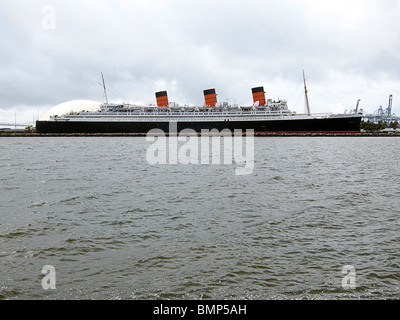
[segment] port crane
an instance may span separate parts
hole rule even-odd
[[[393,100],[393,96],[392,93],[389,97],[388,107],[385,110],[382,105],[372,114],[370,114],[364,115],[364,120],[367,121],[371,121],[375,123],[377,123],[380,121],[389,123],[395,121],[399,121],[400,119],[392,112]]]

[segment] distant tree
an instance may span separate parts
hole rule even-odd
[[[362,129],[373,132],[376,131],[382,130],[388,127],[389,127],[388,123],[386,122],[380,121],[377,123],[372,122],[368,120],[369,121],[362,121],[360,127]],[[390,125],[391,128],[393,124],[390,124]]]
[[[382,120],[378,122],[377,129],[375,130],[381,130],[387,127],[387,123],[382,121]]]

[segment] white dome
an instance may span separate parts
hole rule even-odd
[[[74,112],[79,112],[84,110],[87,111],[96,111],[100,109],[101,102],[98,102],[90,100],[71,100],[73,101],[68,101],[57,105],[52,108],[45,113],[40,117],[40,120],[47,120],[52,116],[56,115],[60,116],[67,113]]]

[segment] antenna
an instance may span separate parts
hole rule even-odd
[[[103,87],[106,101],[107,105],[108,103],[108,99],[107,95],[106,88],[104,80],[103,73],[101,73],[102,79],[102,84],[98,82],[102,87]]]
[[[303,69],[303,76],[304,84],[305,94],[307,109],[308,115],[311,116],[310,108],[309,103],[308,97],[308,93],[306,85],[305,74]]]

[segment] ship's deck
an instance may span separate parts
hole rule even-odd
[[[146,122],[166,122],[177,121],[175,122],[188,121],[198,122],[206,121],[210,122],[217,121],[244,121],[277,120],[284,120],[317,119],[321,119],[333,117],[353,117],[358,115],[353,114],[341,115],[335,115],[324,113],[312,114],[311,116],[307,114],[298,114],[287,112],[253,111],[223,112],[202,112],[194,111],[190,112],[180,111],[166,111],[160,112],[156,111],[148,112],[142,112],[129,111],[125,112],[82,112],[75,114],[64,115],[60,117],[52,117],[51,120],[58,121],[123,121]]]

